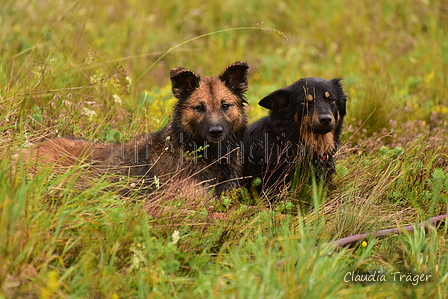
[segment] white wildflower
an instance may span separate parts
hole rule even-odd
[[[84,115],[88,117],[90,119],[92,119],[96,114],[96,112],[87,108],[83,107],[85,108],[82,108],[82,115]]]
[[[174,230],[174,231],[172,235],[172,240],[173,238],[172,244],[176,244],[179,240],[180,238],[180,234],[178,230]]]
[[[156,189],[159,189],[160,187],[160,182],[158,177],[156,176],[154,176],[154,183],[156,187]]]
[[[113,96],[114,102],[120,104],[120,105],[122,104],[122,100],[121,99],[118,95],[114,94]]]

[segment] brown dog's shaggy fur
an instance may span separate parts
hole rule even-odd
[[[53,165],[60,170],[81,163],[89,163],[89,169],[99,175],[107,173],[123,177],[138,177],[148,185],[158,181],[156,185],[167,186],[174,182],[180,193],[187,192],[195,196],[205,196],[210,189],[214,187],[214,194],[219,195],[224,191],[238,187],[242,172],[240,144],[246,129],[246,117],[244,113],[244,105],[246,101],[244,95],[248,88],[247,73],[248,66],[246,62],[238,62],[228,66],[222,74],[216,77],[199,77],[190,70],[182,68],[172,69],[170,74],[173,93],[178,100],[173,111],[172,120],[160,131],[138,137],[126,143],[93,143],[83,140],[60,138],[51,139],[36,145],[24,151],[23,158],[36,162]]]

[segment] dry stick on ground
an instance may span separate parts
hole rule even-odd
[[[351,236],[336,240],[329,244],[335,244],[337,248],[349,247],[353,247],[359,242],[364,240],[368,237],[371,236],[375,238],[378,238],[389,235],[401,234],[405,232],[413,232],[415,228],[413,224],[408,226],[389,229],[386,229],[374,232],[359,234]],[[440,215],[430,218],[429,220],[422,222],[418,224],[418,228],[422,227],[426,229],[432,226],[436,226],[441,223],[445,221],[448,215]]]
[[[379,231],[360,234],[355,235],[339,239],[332,242],[329,244],[335,245],[336,248],[339,249],[346,247],[353,247],[358,243],[366,239],[370,236],[376,238],[392,235],[401,234],[405,232],[413,232],[415,228],[414,224],[408,226],[381,230]],[[432,226],[436,226],[446,221],[448,215],[440,215],[430,218],[429,220],[419,223],[417,227],[427,229]],[[279,267],[285,263],[285,258],[275,264]]]

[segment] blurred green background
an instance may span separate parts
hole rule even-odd
[[[85,102],[95,102],[96,117],[90,121],[102,127],[118,117],[113,95],[119,96],[127,112],[133,115],[125,118],[120,125],[147,121],[149,116],[160,119],[169,114],[173,102],[169,100],[169,70],[180,65],[204,76],[216,75],[233,61],[246,60],[250,66],[250,89],[247,95],[251,105],[248,111],[250,122],[266,114],[265,110],[257,107],[258,100],[273,90],[286,86],[303,77],[343,78],[349,97],[347,127],[354,126],[353,133],[362,125],[365,137],[384,128],[399,130],[404,123],[415,120],[446,126],[440,119],[448,114],[447,86],[448,46],[448,2],[443,0],[435,1],[408,0],[396,1],[257,1],[149,1],[22,1],[4,1],[0,10],[1,96],[1,108],[9,112],[24,114],[41,110],[46,114],[38,121],[48,127],[55,124],[48,121],[60,107],[63,100],[93,110]],[[153,124],[143,125],[145,130],[155,130],[162,125],[156,119]],[[77,134],[76,130],[63,126],[58,132]],[[149,114],[139,115],[141,109],[151,110]],[[132,88],[128,94],[129,80]]]

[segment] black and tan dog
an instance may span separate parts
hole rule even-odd
[[[166,188],[173,184],[178,194],[187,193],[195,197],[202,197],[213,187],[216,195],[239,186],[242,173],[240,146],[247,124],[244,109],[246,101],[244,94],[248,87],[247,74],[248,66],[246,62],[238,62],[228,66],[220,76],[201,78],[190,70],[182,68],[172,69],[170,74],[173,93],[178,100],[174,108],[172,119],[164,128],[157,132],[140,136],[126,143],[92,143],[84,140],[64,138],[50,139],[24,150],[22,159],[53,165],[60,171],[76,164],[85,163],[90,171],[82,175],[87,181],[92,173],[99,175],[106,173],[124,177],[136,177],[149,184],[155,181]]]
[[[328,80],[310,77],[299,80],[285,88],[274,91],[259,102],[261,106],[270,109],[270,114],[250,125],[246,132],[244,143],[244,176],[251,178],[260,177],[262,182],[257,191],[280,187],[291,180],[291,175],[296,168],[308,170],[313,166],[324,180],[328,178],[335,172],[334,163],[334,156],[338,149],[344,117],[346,113],[346,104],[347,96],[342,88],[341,79]]]

